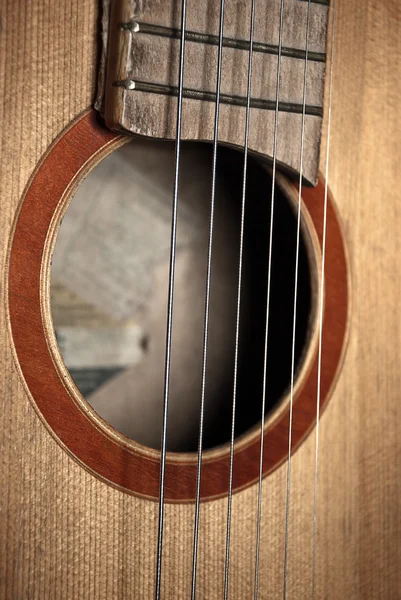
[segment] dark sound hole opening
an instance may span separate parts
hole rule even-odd
[[[52,268],[52,312],[56,334],[65,363],[82,395],[107,422],[130,438],[149,447],[160,448],[162,415],[169,250],[174,169],[174,144],[136,140],[108,156],[84,181],[68,209],[57,241]],[[201,388],[205,284],[211,189],[212,147],[205,144],[184,144],[182,153],[169,413],[167,435],[168,451],[193,452],[197,450]],[[236,316],[243,170],[243,154],[220,146],[218,153],[209,335],[205,401],[204,450],[230,442],[232,414]],[[248,165],[240,323],[236,422],[235,435],[241,436],[260,422],[261,413],[272,176],[251,156]],[[267,371],[266,415],[272,412],[283,398],[290,386],[296,243],[296,209],[276,184]],[[306,240],[302,234],[299,258],[299,285],[295,355],[296,373],[300,369],[310,336],[312,316],[312,261]]]

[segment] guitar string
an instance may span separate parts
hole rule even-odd
[[[271,200],[269,238],[268,271],[266,306],[265,334],[264,347],[263,374],[262,404],[261,413],[259,466],[258,487],[257,516],[257,525],[255,559],[254,590],[254,600],[257,600],[259,591],[259,575],[261,531],[262,493],[263,469],[264,445],[264,428],[267,385],[267,369],[268,341],[270,317],[271,275],[272,267],[272,248],[274,217],[276,182],[277,158],[278,128],[279,107],[281,76],[281,62],[283,43],[284,0],[281,0],[280,8],[279,27],[279,37],[276,82],[275,116],[274,127],[273,150],[272,177]]]
[[[324,210],[323,227],[322,254],[322,267],[319,314],[319,338],[318,361],[317,393],[316,404],[315,457],[314,488],[313,511],[313,530],[312,553],[312,600],[315,598],[316,548],[317,538],[317,513],[318,491],[319,463],[319,427],[320,411],[321,389],[322,344],[323,332],[323,318],[324,296],[325,274],[327,222],[328,186],[329,168],[331,129],[332,103],[333,79],[333,69],[335,53],[335,32],[336,0],[332,0],[331,48],[330,55],[330,70],[328,112],[327,139],[326,155],[325,176]]]
[[[300,232],[303,174],[305,135],[307,84],[307,73],[310,29],[311,11],[311,1],[308,0],[306,26],[305,55],[303,85],[303,104],[301,134],[300,165],[298,191],[297,216],[296,248],[295,269],[293,313],[292,347],[291,354],[291,371],[290,394],[288,448],[287,475],[286,497],[285,520],[284,568],[284,575],[283,598],[286,600],[287,596],[288,551],[289,543],[289,524],[290,510],[291,476],[292,438],[293,414],[294,392],[295,366],[295,354],[297,315],[298,292],[299,266]]]
[[[209,326],[210,299],[212,257],[215,202],[217,157],[220,103],[223,40],[224,18],[225,0],[220,0],[219,42],[217,68],[216,95],[214,129],[212,173],[212,181],[210,215],[209,225],[207,267],[204,322],[204,332],[202,366],[201,397],[197,467],[196,496],[194,531],[192,577],[192,581],[191,600],[195,600],[199,531],[200,503],[201,476],[202,462],[204,414],[208,340]]]
[[[171,240],[170,253],[168,298],[166,344],[164,388],[163,413],[163,426],[161,444],[161,455],[159,501],[158,539],[157,545],[156,580],[155,599],[160,600],[161,588],[163,541],[164,523],[165,470],[166,460],[168,407],[171,363],[172,328],[173,313],[176,246],[177,230],[179,174],[182,120],[183,88],[185,48],[185,33],[187,0],[182,0],[181,15],[181,26],[179,72],[179,89],[177,103],[176,141],[174,187],[173,195],[172,212]]]
[[[241,302],[242,278],[243,259],[245,206],[246,192],[249,138],[250,111],[252,76],[253,50],[255,15],[255,0],[252,0],[250,26],[250,40],[248,62],[247,97],[245,127],[243,176],[241,211],[240,240],[238,274],[237,302],[235,343],[234,368],[232,414],[229,465],[229,485],[227,511],[226,542],[224,582],[224,600],[228,599],[229,579],[230,551],[231,527],[232,499],[235,426],[237,391],[238,362],[239,348],[239,333]]]

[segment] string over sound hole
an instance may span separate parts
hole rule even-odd
[[[164,368],[166,298],[170,236],[173,145],[147,141],[136,141],[123,147],[103,161],[83,183],[66,214],[57,240],[52,269],[52,312],[57,338],[65,363],[82,394],[101,416],[120,432],[149,447],[160,448]],[[211,175],[211,149],[208,145],[188,144],[183,150],[179,212],[168,436],[168,449],[174,451],[195,451],[198,437],[202,355],[204,298]],[[238,267],[242,155],[235,151],[219,148],[218,167],[205,409],[204,449],[228,443],[230,435],[233,377],[236,298]],[[246,209],[242,307],[241,312],[236,436],[242,435],[260,421],[270,210],[271,176],[254,160],[250,160]],[[270,412],[284,396],[290,380],[291,347],[296,219],[293,207],[279,187],[277,191],[273,250],[267,402],[266,412]],[[311,289],[311,264],[304,238],[301,245],[296,363],[299,367],[309,335],[312,308]]]

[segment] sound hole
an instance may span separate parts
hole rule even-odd
[[[160,448],[162,421],[167,297],[174,166],[174,144],[136,140],[116,151],[98,165],[80,186],[67,211],[60,229],[53,258],[51,292],[53,322],[62,357],[78,389],[101,417],[121,433],[148,447]],[[195,452],[198,439],[201,386],[206,267],[211,190],[212,148],[205,144],[184,144],[181,162],[171,372],[167,438],[168,451]],[[243,163],[242,153],[222,147],[218,151],[210,316],[205,399],[204,448],[209,449],[229,442],[231,429]],[[248,166],[240,324],[236,423],[235,433],[238,438],[260,422],[261,412],[271,196],[271,177],[255,158],[250,158]],[[287,392],[290,385],[296,240],[296,216],[293,202],[276,186],[267,375],[266,414],[272,413]],[[300,369],[308,345],[313,317],[312,294],[315,269],[306,227],[303,223],[299,259],[299,284],[295,356],[296,374]]]

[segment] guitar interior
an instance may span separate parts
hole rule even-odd
[[[151,448],[160,448],[164,376],[167,297],[174,167],[174,143],[136,139],[113,153],[99,164],[78,189],[64,218],[56,245],[52,269],[52,312],[55,331],[64,361],[82,395],[109,424],[128,437]],[[167,446],[169,451],[194,452],[197,448],[202,380],[202,364],[207,257],[212,181],[212,145],[186,142],[182,149],[180,176],[172,351]],[[243,171],[244,154],[221,146],[217,155],[216,189],[205,395],[204,449],[210,449],[229,442],[232,416]],[[236,438],[260,424],[262,402],[272,186],[272,179],[268,168],[250,155],[246,190],[237,373]],[[296,251],[296,201],[285,192],[280,178],[275,185],[266,388],[266,416],[280,405],[290,388]],[[316,268],[306,223],[302,218],[300,243],[295,348],[295,376],[300,371],[309,346],[315,313],[314,296]]]

